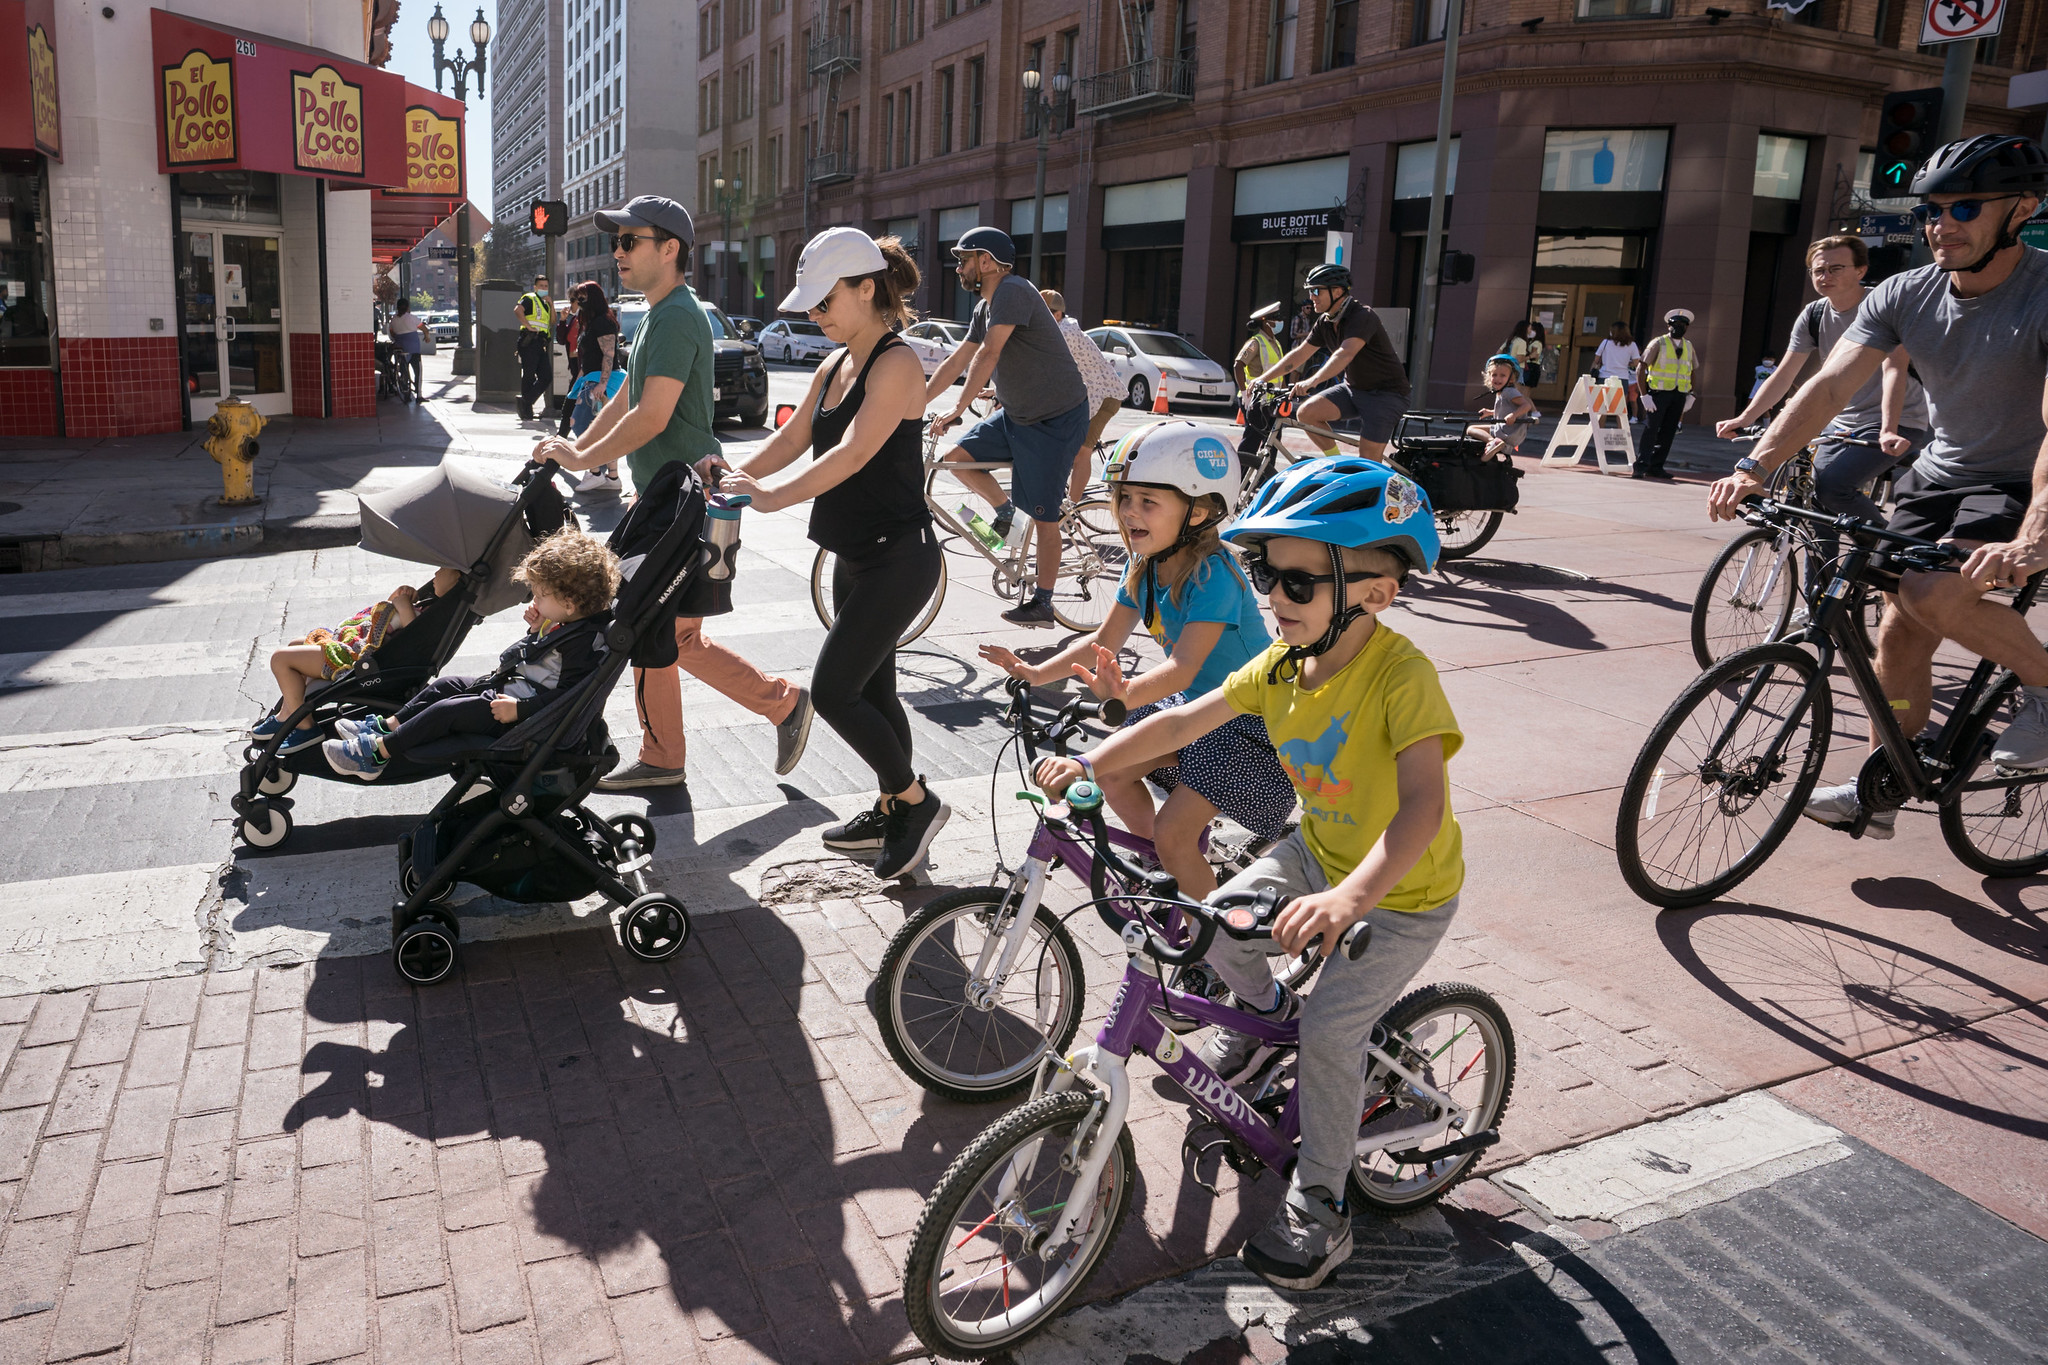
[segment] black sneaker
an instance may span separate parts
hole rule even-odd
[[[1034,627],[1051,627],[1057,625],[1057,619],[1049,596],[1035,595],[1017,607],[1001,613],[1001,619],[1014,625]]]
[[[1015,517],[1015,510],[1013,506],[1009,511],[997,510],[990,519],[990,526],[996,535],[1006,541],[1009,539]]]
[[[888,818],[878,805],[861,812],[842,824],[826,828],[821,835],[821,842],[829,849],[847,852],[877,852],[884,847]]]
[[[882,851],[874,867],[875,876],[884,880],[902,878],[913,872],[924,862],[931,844],[950,816],[950,808],[926,786],[925,800],[914,805],[891,799]]]

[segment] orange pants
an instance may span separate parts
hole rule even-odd
[[[679,664],[659,669],[634,669],[636,707],[642,730],[640,761],[656,768],[679,769],[685,766],[686,753],[679,670],[686,671],[749,710],[775,723],[785,720],[795,707],[798,687],[785,678],[770,677],[734,651],[705,637],[702,618],[678,618],[676,624]]]

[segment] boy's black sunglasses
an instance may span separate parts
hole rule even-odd
[[[1298,569],[1273,569],[1263,556],[1247,556],[1244,562],[1246,572],[1257,592],[1268,595],[1277,583],[1289,601],[1305,605],[1313,599],[1316,585],[1335,582],[1336,574],[1314,574]],[[1344,573],[1343,580],[1348,583],[1388,577],[1377,572],[1355,571]]]

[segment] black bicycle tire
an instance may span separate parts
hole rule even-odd
[[[1664,909],[1684,908],[1714,900],[1745,880],[1775,852],[1800,816],[1826,758],[1832,718],[1832,695],[1814,657],[1795,645],[1771,642],[1734,653],[1697,677],[1659,718],[1634,760],[1617,810],[1615,840],[1616,859],[1627,885],[1640,899]],[[1795,780],[1784,809],[1744,855],[1716,877],[1680,891],[1655,885],[1644,871],[1638,840],[1638,817],[1649,788],[1661,772],[1658,762],[1681,726],[1699,704],[1734,678],[1769,661],[1783,664],[1802,674],[1807,695],[1805,723],[1813,736],[1804,765]]]
[[[1488,1016],[1504,1042],[1506,1054],[1503,1083],[1493,1112],[1483,1115],[1474,1132],[1497,1128],[1512,1099],[1516,1064],[1516,1047],[1511,1022],[1497,1000],[1481,988],[1460,982],[1441,982],[1419,987],[1397,1001],[1382,1018],[1381,1024],[1389,1036],[1409,1029],[1422,1017],[1450,1003]],[[1441,1200],[1452,1188],[1472,1176],[1484,1153],[1475,1151],[1466,1155],[1445,1182],[1412,1199],[1390,1200],[1379,1197],[1358,1179],[1355,1156],[1346,1182],[1350,1197],[1370,1207],[1391,1214],[1409,1212]]]
[[[1753,527],[1732,538],[1717,554],[1700,580],[1690,611],[1689,634],[1693,654],[1701,669],[1709,669],[1737,650],[1716,654],[1706,633],[1709,607],[1717,593],[1721,579],[1730,562],[1752,544],[1775,543],[1778,533],[1763,527]],[[1800,584],[1800,570],[1795,549],[1791,570],[1778,590],[1781,600],[1779,609],[1768,631],[1754,643],[1767,643],[1782,638],[1792,615]]]
[[[1486,546],[1498,531],[1504,519],[1505,511],[1496,509],[1484,513],[1486,519],[1481,529],[1471,539],[1454,546],[1440,543],[1439,561],[1452,561],[1470,557]],[[1450,513],[1454,516],[1469,515],[1471,513]]]
[[[1982,852],[1971,842],[1960,807],[1963,794],[1960,781],[1956,790],[1938,807],[1938,820],[1945,842],[1962,865],[1984,876],[2001,878],[2031,876],[2048,868],[2048,847],[2025,859],[1997,858]],[[1976,756],[1985,733],[2008,698],[2020,686],[2018,678],[2008,673],[1981,697],[1960,730],[1952,754],[1965,756],[1957,761],[1966,782],[1980,761]]]
[[[899,1030],[901,978],[910,948],[933,922],[973,904],[1000,905],[1009,895],[1003,887],[970,887],[935,898],[902,923],[886,945],[876,973],[875,1019],[886,1050],[902,1072],[928,1091],[962,1103],[983,1103],[1016,1097],[1030,1088],[1035,1072],[1027,1067],[1018,1078],[984,1086],[964,1086],[949,1082],[925,1067]],[[1062,1005],[1046,1050],[1063,1056],[1078,1032],[1086,1002],[1085,966],[1069,932],[1056,915],[1041,905],[1035,910],[1034,921],[1044,933],[1048,949],[1061,957],[1073,986]]]
[[[982,1131],[949,1166],[926,1202],[915,1227],[904,1267],[903,1300],[912,1330],[927,1348],[946,1359],[978,1360],[1007,1351],[1050,1325],[1096,1272],[1115,1245],[1130,1207],[1137,1171],[1134,1144],[1128,1124],[1120,1128],[1110,1166],[1122,1167],[1107,1232],[1094,1249],[1090,1262],[1075,1275],[1070,1285],[1042,1314],[1012,1335],[996,1341],[967,1343],[956,1340],[940,1329],[930,1298],[933,1276],[956,1222],[952,1213],[996,1165],[1037,1131],[1080,1120],[1097,1101],[1093,1089],[1072,1089],[1048,1094],[1015,1109]]]

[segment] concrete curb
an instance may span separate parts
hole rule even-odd
[[[259,523],[243,522],[79,535],[25,535],[14,540],[23,573],[84,567],[200,559],[260,552],[272,553],[351,546],[359,539],[360,523],[357,517],[322,517]]]

